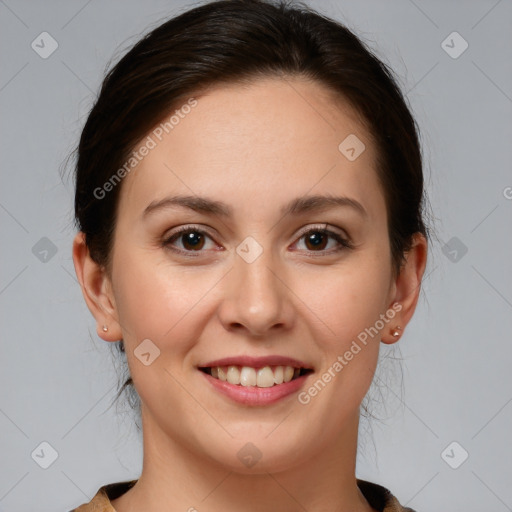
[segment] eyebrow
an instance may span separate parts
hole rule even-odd
[[[227,218],[233,216],[233,211],[231,207],[220,201],[214,200],[204,197],[189,195],[175,195],[156,201],[152,201],[145,209],[143,213],[143,217],[160,210],[171,209],[177,207],[186,208],[204,214]],[[284,216],[289,214],[298,215],[311,212],[322,211],[337,207],[348,207],[354,210],[364,217],[367,217],[367,212],[361,203],[353,199],[342,196],[320,195],[313,195],[309,196],[303,196],[293,199],[281,209],[281,215]]]

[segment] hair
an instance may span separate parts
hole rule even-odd
[[[376,147],[376,169],[385,197],[392,264],[394,273],[399,271],[416,232],[428,237],[425,221],[425,196],[419,130],[391,70],[353,33],[343,25],[316,12],[304,4],[285,0],[219,0],[200,5],[164,22],[140,39],[105,76],[98,96],[89,114],[76,149],[75,188],[75,225],[83,234],[92,259],[110,272],[113,240],[121,183],[110,190],[107,198],[98,199],[93,192],[103,186],[127,160],[136,145],[180,103],[213,85],[253,82],[259,78],[278,78],[297,77],[322,83],[337,98],[348,103],[362,120]],[[120,389],[116,398],[133,382],[130,376]],[[123,339],[115,345],[124,353]]]

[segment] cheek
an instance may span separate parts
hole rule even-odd
[[[309,324],[318,325],[317,340],[323,343],[328,352],[340,352],[367,329],[374,325],[386,308],[391,276],[390,271],[375,258],[354,256],[345,260],[338,268],[306,270],[302,269],[301,273],[296,275],[295,281],[291,287],[303,299],[306,306],[304,312],[310,319]]]
[[[326,422],[323,427],[326,436],[336,436],[339,430],[357,411],[372,382],[378,360],[380,342],[381,318],[387,305],[387,294],[391,277],[384,266],[374,259],[364,263],[360,258],[356,264],[348,263],[337,271],[329,271],[322,275],[317,274],[314,279],[310,276],[309,282],[314,284],[315,294],[313,288],[303,285],[306,281],[304,272],[296,282],[297,295],[307,297],[303,311],[309,326],[318,326],[311,332],[317,347],[322,354],[322,367],[310,385],[300,397],[300,403],[310,407],[310,417],[330,417],[332,421]]]
[[[138,256],[123,257],[122,261],[114,262],[117,273],[113,276],[117,310],[122,331],[129,370],[135,386],[143,402],[153,411],[174,409],[184,415],[187,402],[184,397],[180,397],[180,387],[177,383],[183,380],[182,370],[188,361],[187,356],[204,328],[204,322],[208,315],[204,310],[207,301],[201,300],[209,290],[213,288],[218,278],[207,273],[195,273],[157,262],[147,254],[141,252]],[[152,361],[147,365],[138,356],[149,350]],[[140,345],[147,338],[158,348],[159,352],[150,344]],[[154,390],[166,390],[162,394]],[[139,346],[146,348],[137,350]]]
[[[206,295],[214,293],[215,286],[222,274],[218,271],[212,272],[201,272],[196,269],[172,266],[162,260],[158,261],[144,252],[137,255],[126,256],[113,264],[119,271],[113,276],[117,309],[123,333],[127,338],[124,342],[133,349],[143,340],[147,338],[153,341],[161,350],[163,356],[168,344],[172,343],[172,353],[175,355],[186,351],[203,327],[201,319],[207,320],[203,309],[207,302]]]

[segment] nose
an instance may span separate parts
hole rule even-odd
[[[274,263],[271,251],[264,251],[256,260],[249,263],[237,255],[235,257],[234,268],[227,274],[223,298],[218,311],[219,317],[225,329],[229,331],[244,331],[252,336],[261,337],[266,337],[280,330],[291,329],[294,316],[291,298],[292,292],[286,284],[283,271]]]

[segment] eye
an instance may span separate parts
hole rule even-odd
[[[211,236],[205,230],[192,226],[184,226],[179,228],[175,231],[162,242],[163,246],[178,253],[183,253],[189,256],[198,256],[200,252],[204,249],[208,249],[208,239],[214,244],[210,249],[216,247]],[[350,241],[339,233],[326,228],[327,224],[322,226],[311,227],[300,235],[299,241],[304,239],[305,249],[298,249],[310,252],[324,253],[331,254],[340,250],[353,248]],[[331,244],[330,251],[328,246],[330,242],[334,242],[334,249]]]
[[[349,240],[340,234],[331,230],[326,229],[326,225],[323,226],[310,228],[301,234],[299,241],[304,239],[305,250],[312,252],[325,252],[330,253],[339,251],[345,249],[350,249],[352,246]],[[330,241],[334,241],[334,250],[327,251]],[[332,249],[332,243],[330,248]]]
[[[212,238],[204,230],[189,226],[184,226],[177,230],[163,241],[163,246],[167,247],[178,252],[186,253],[195,252],[200,252],[204,249],[208,239],[213,242]],[[175,247],[177,241],[181,246]]]

